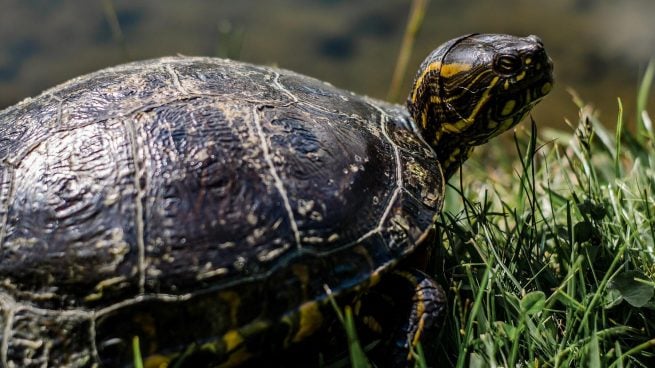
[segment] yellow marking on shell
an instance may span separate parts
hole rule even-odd
[[[144,368],[167,368],[172,358],[167,356],[156,354],[148,356],[144,359],[143,364]]]
[[[528,57],[527,57],[524,62],[527,66],[528,65],[532,63],[532,59]]]
[[[320,311],[319,304],[314,301],[310,301],[301,305],[299,309],[299,328],[291,340],[294,342],[298,342],[313,334],[323,324],[323,316]]]
[[[513,112],[516,105],[516,100],[508,100],[505,104],[501,113],[502,116],[506,116],[511,114]]]
[[[473,123],[480,110],[486,103],[490,98],[489,94],[492,89],[499,81],[499,77],[494,77],[489,84],[488,88],[485,91],[469,116],[458,121],[453,123],[445,123],[441,125],[441,130],[451,133],[458,133],[467,128]]]
[[[552,87],[552,83],[548,82],[547,82],[542,86],[541,91],[542,95],[546,95],[547,94],[551,91]]]
[[[268,321],[257,319],[241,327],[238,330],[234,329],[230,330],[223,335],[220,341],[222,344],[216,341],[210,342],[202,345],[196,350],[214,352],[225,352],[228,356],[227,361],[222,363],[217,367],[233,367],[241,365],[242,363],[251,358],[253,354],[249,352],[244,342],[248,337],[257,336],[261,336],[263,332],[267,330],[271,327],[271,323]]]
[[[489,120],[488,125],[488,129],[491,130],[495,130],[495,129],[499,124],[499,122],[494,120]]]
[[[231,330],[223,335],[222,339],[225,345],[226,351],[229,353],[233,351],[241,345],[244,341],[243,336],[236,330]]]
[[[522,72],[518,75],[516,77],[516,81],[521,81],[524,77],[525,79],[526,73],[525,71],[524,71]]]
[[[510,85],[509,82],[509,80],[507,80],[505,81],[503,86],[505,90],[508,90]]]
[[[439,71],[440,75],[447,78],[452,77],[453,75],[468,71],[472,68],[472,64],[459,63],[443,64],[437,61],[430,64],[423,70],[419,78],[417,79],[413,89],[412,96],[412,102],[416,102],[418,90],[420,86],[424,85],[424,80],[427,74],[434,71]]]
[[[238,320],[237,316],[240,306],[241,301],[239,296],[236,292],[232,291],[226,291],[219,293],[218,298],[228,304],[230,312],[230,321],[232,326],[238,326]]]

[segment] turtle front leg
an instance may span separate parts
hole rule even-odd
[[[381,341],[373,350],[370,355],[375,364],[380,367],[402,367],[413,366],[413,357],[411,353],[420,342],[428,364],[434,362],[438,348],[438,340],[446,306],[445,292],[437,282],[421,271],[414,269],[395,271],[383,278],[377,286],[361,297],[355,308],[358,319],[365,326],[369,333],[376,335]]]

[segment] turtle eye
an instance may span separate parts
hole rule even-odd
[[[522,66],[522,61],[518,56],[511,54],[501,54],[495,59],[494,64],[494,70],[498,73],[504,75],[512,75],[519,71]]]

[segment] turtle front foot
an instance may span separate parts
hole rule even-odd
[[[376,335],[381,341],[373,350],[370,355],[375,366],[382,367],[414,367],[414,352],[420,343],[429,366],[433,365],[437,354],[438,346],[438,341],[446,307],[446,297],[443,288],[434,280],[419,270],[412,269],[395,271],[384,277],[380,284],[364,295],[357,304],[355,310],[361,323],[365,325],[368,332]]]

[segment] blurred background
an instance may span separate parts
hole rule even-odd
[[[221,56],[262,64],[276,65],[328,81],[337,86],[379,98],[386,97],[410,8],[411,0],[156,0],[0,0],[0,109],[70,78],[108,66],[135,60],[175,54]],[[555,62],[556,89],[532,114],[541,125],[563,127],[565,118],[576,120],[577,110],[567,89],[572,87],[585,100],[598,107],[605,121],[614,121],[617,109],[616,97],[622,97],[627,116],[634,116],[635,95],[639,81],[650,59],[655,57],[655,0],[524,0],[468,1],[431,0],[409,64],[402,91],[407,91],[421,60],[436,46],[453,37],[472,32],[500,32],[521,35],[536,34],[542,38]]]

